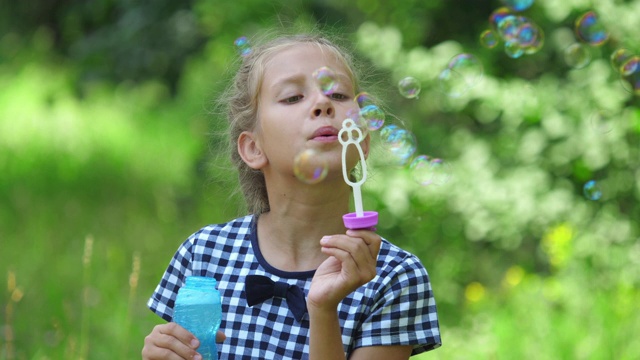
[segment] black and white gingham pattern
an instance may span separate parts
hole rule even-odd
[[[244,280],[247,274],[265,275],[276,281],[283,281],[300,286],[307,294],[315,271],[297,272],[285,272],[270,266],[261,255],[257,242],[254,217],[249,215],[224,224],[212,225],[203,228],[191,236],[179,247],[148,304],[149,308],[167,321],[171,321],[175,298],[186,277],[193,274],[213,277],[217,280],[222,299],[223,316],[221,328],[228,338],[222,344],[218,344],[220,359],[307,359],[309,320],[307,314],[299,324],[290,312],[284,299],[274,298],[252,307],[247,306],[244,290]],[[356,290],[342,301],[338,308],[345,352],[349,355],[355,348],[376,345],[414,345],[413,355],[439,347],[441,343],[436,306],[427,272],[418,258],[383,239],[377,263],[377,275],[373,280]]]

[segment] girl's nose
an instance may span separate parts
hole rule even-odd
[[[315,117],[319,117],[323,115],[323,113],[328,116],[332,116],[334,114],[334,110],[332,106],[330,105],[326,106],[318,106],[314,109],[313,113]]]
[[[327,96],[320,92],[318,96],[318,99],[313,108],[312,113],[314,117],[326,116],[331,117],[335,115],[335,109],[332,103]]]

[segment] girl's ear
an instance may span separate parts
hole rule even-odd
[[[238,141],[238,152],[240,156],[247,165],[253,169],[259,170],[264,167],[267,163],[267,159],[259,144],[256,140],[255,133],[247,131],[243,131],[239,136]]]
[[[365,158],[366,159],[367,159],[369,154],[371,137],[370,134],[366,134],[368,135],[365,137],[361,143],[361,147],[363,151]]]

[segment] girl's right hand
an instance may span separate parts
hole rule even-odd
[[[142,351],[142,358],[146,360],[160,359],[173,360],[198,360],[202,359],[201,355],[196,351],[200,344],[199,340],[187,330],[175,323],[172,322],[155,326],[152,331],[145,339]],[[225,335],[219,330],[216,335],[216,341],[220,342],[225,339]]]

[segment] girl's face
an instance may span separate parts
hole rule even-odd
[[[306,149],[313,148],[329,163],[329,173],[341,177],[341,155],[342,147],[337,136],[343,121],[347,118],[349,111],[358,111],[358,104],[354,101],[355,93],[353,82],[343,63],[336,58],[331,50],[312,44],[299,44],[286,48],[275,55],[267,62],[259,94],[258,123],[255,133],[256,144],[264,154],[266,161],[264,170],[287,175],[293,174],[293,165],[295,156]],[[316,70],[325,66],[331,68],[336,76],[337,86],[335,91],[329,95],[324,94],[313,75]],[[350,170],[358,161],[357,150],[349,149],[348,164]],[[366,154],[369,140],[368,136],[361,144]]]

